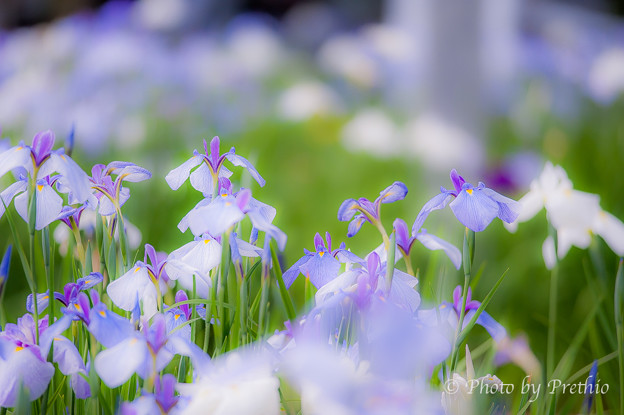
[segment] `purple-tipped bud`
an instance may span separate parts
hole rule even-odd
[[[75,124],[72,124],[71,128],[69,132],[65,141],[64,151],[67,156],[71,157],[74,148],[75,140]]]
[[[2,292],[5,284],[8,278],[9,269],[10,265],[10,259],[13,246],[9,245],[6,250],[1,263],[0,264],[0,295]]]
[[[32,148],[31,150],[34,156],[36,166],[40,166],[44,160],[48,158],[51,152],[55,139],[54,133],[50,130],[37,133],[33,139]]]
[[[593,400],[596,393],[596,389],[598,366],[598,361],[594,360],[592,367],[591,367],[589,375],[586,381],[585,390],[585,396],[583,406],[585,409],[586,413],[590,414],[593,403]]]

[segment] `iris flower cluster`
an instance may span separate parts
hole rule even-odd
[[[475,369],[466,340],[474,327],[491,337],[499,355],[492,362],[513,362],[532,375],[539,373],[539,364],[523,338],[512,339],[495,317],[484,310],[491,296],[477,301],[470,286],[475,232],[483,232],[496,217],[509,224],[526,217],[520,204],[479,183],[476,187],[464,180],[455,170],[451,171],[452,191],[444,188],[418,211],[410,228],[403,218],[395,218],[388,230],[381,210],[382,204],[398,202],[408,197],[407,184],[394,182],[373,201],[363,197],[346,199],[337,209],[337,220],[349,222],[345,235],[352,239],[367,222],[379,231],[380,239],[363,252],[352,252],[344,241],[338,245],[329,233],[315,233],[312,250],[307,250],[282,273],[281,254],[288,238],[275,224],[276,209],[252,197],[252,190],[232,184],[230,167],[241,167],[262,187],[266,182],[252,164],[233,149],[221,155],[218,136],[165,176],[172,190],[180,189],[188,179],[202,197],[179,222],[180,232],[191,231],[187,242],[169,253],[157,251],[152,244],[144,243],[142,259],[132,264],[122,209],[131,195],[125,184],[149,179],[152,173],[132,163],[119,161],[93,166],[91,178],[61,150],[52,151],[54,136],[50,131],[38,134],[29,148],[23,144],[0,152],[0,174],[12,171],[18,180],[2,192],[3,212],[14,198],[17,212],[28,221],[37,213],[31,236],[43,239],[44,275],[38,275],[38,265],[18,248],[25,272],[33,276],[32,294],[26,298],[26,313],[14,323],[5,323],[5,313],[0,314],[0,408],[15,408],[16,413],[31,407],[51,412],[85,412],[95,408],[107,413],[138,414],[277,414],[281,413],[328,414],[456,414],[473,405],[468,397],[452,396],[439,385],[452,380],[465,389],[473,379],[501,383],[500,379]],[[431,305],[420,286],[412,255],[417,240],[428,250],[442,250],[457,271],[463,264],[466,284]],[[465,228],[463,250],[423,228],[430,213],[448,205]],[[72,245],[82,251],[77,258],[70,250],[63,256],[70,266],[57,282],[58,272],[50,264],[49,227],[56,222],[72,231]],[[13,249],[9,247],[0,264],[0,312],[3,291],[11,273],[10,262]],[[87,233],[79,226],[83,212],[91,212],[95,218],[95,232]],[[293,286],[300,274],[305,278],[306,294],[302,300]],[[465,372],[459,370],[462,352]]]

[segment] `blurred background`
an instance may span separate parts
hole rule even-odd
[[[141,230],[142,240],[167,253],[192,239],[175,228],[179,220],[202,197],[187,184],[173,193],[163,177],[214,136],[219,134],[224,151],[235,145],[237,152],[251,160],[268,182],[264,188],[250,185],[255,198],[277,207],[276,223],[290,238],[282,259],[286,268],[312,247],[314,233],[329,231],[335,242],[343,241],[361,256],[381,243],[372,227],[365,227],[354,239],[346,241],[347,224],[336,221],[337,208],[347,198],[367,197],[372,200],[393,181],[403,181],[411,191],[405,201],[383,206],[383,218],[388,230],[396,216],[411,224],[425,201],[450,184],[448,173],[454,167],[470,182],[480,182],[510,197],[520,198],[548,160],[565,168],[577,189],[600,194],[602,208],[623,220],[624,174],[624,2],[613,0],[578,1],[512,0],[340,0],[318,1],[272,0],[155,0],[130,2],[91,0],[3,0],[0,5],[0,137],[29,143],[35,132],[52,128],[60,145],[74,127],[77,148],[73,157],[88,173],[94,163],[130,160],[153,171],[153,179],[130,187],[132,196],[124,208],[129,220]],[[498,220],[477,236],[477,267],[484,269],[472,298],[481,299],[507,267],[510,273],[488,309],[514,336],[525,333],[540,360],[545,354],[549,278],[540,251],[548,231],[544,212],[513,234],[508,233]],[[560,301],[560,355],[596,299],[588,284],[600,272],[605,287],[612,287],[618,258],[596,237],[589,252],[574,248],[562,263]],[[421,291],[426,300],[449,299],[453,287],[464,280],[442,255],[417,248],[413,261],[421,276]],[[463,229],[448,210],[434,213],[425,225],[429,231],[461,247]],[[17,277],[7,284],[6,306],[15,317],[23,313],[26,284]],[[611,351],[594,326],[590,338],[578,358],[579,367]],[[518,368],[507,367],[496,374],[502,379],[523,378]],[[602,383],[615,382],[617,369],[606,367]],[[9,241],[8,225],[0,220],[3,248]],[[235,172],[234,178],[251,185],[250,179]],[[11,180],[4,177],[1,189]]]

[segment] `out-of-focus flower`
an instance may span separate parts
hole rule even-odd
[[[9,274],[10,262],[11,258],[12,246],[9,244],[0,263],[0,297],[2,293],[5,285],[8,279]]]
[[[603,103],[608,104],[624,92],[624,50],[621,46],[604,51],[594,62],[589,72],[588,81],[588,87],[591,94],[599,101]]]
[[[325,84],[315,81],[307,81],[295,85],[284,91],[278,99],[277,108],[278,115],[284,119],[294,121],[302,121],[317,116],[321,116],[336,115],[342,113],[343,109],[342,103],[338,95],[330,88]]]
[[[344,242],[336,249],[332,251],[331,238],[330,233],[326,232],[326,243],[318,232],[314,238],[315,252],[311,252],[304,248],[305,255],[293,264],[283,275],[284,283],[288,289],[300,274],[304,274],[317,289],[337,277],[340,267],[340,263],[349,262],[363,262],[363,260],[347,250]]]
[[[408,192],[407,187],[402,182],[395,182],[391,185],[382,191],[381,190],[379,197],[372,202],[365,198],[353,199],[347,199],[341,205],[338,211],[338,220],[343,221],[350,221],[347,236],[352,237],[357,233],[366,221],[377,227],[381,226],[380,217],[380,208],[382,203],[390,203],[404,199]]]
[[[476,232],[483,231],[496,216],[506,223],[511,223],[518,218],[520,206],[518,202],[503,196],[488,188],[481,181],[476,188],[466,181],[453,169],[450,174],[455,190],[448,190],[441,186],[441,193],[429,200],[423,207],[419,213],[415,223],[422,224],[431,211],[444,208],[451,199],[455,198],[450,204],[451,209],[458,220],[466,227]]]
[[[544,207],[547,212],[547,218],[557,232],[557,250],[556,254],[554,240],[549,236],[545,241],[543,247],[544,260],[548,268],[552,268],[556,262],[556,257],[562,259],[573,245],[583,249],[589,246],[592,234],[600,235],[618,256],[624,255],[624,223],[614,216],[604,211],[600,208],[598,195],[575,190],[564,169],[547,162],[540,176],[531,183],[530,191],[519,200],[520,206],[518,217],[514,222],[506,226],[511,232],[515,231],[518,223],[526,221],[534,216]]]
[[[177,388],[183,397],[188,398],[188,404],[182,410],[182,414],[204,414],[209,413],[215,415],[244,414],[251,413],[261,415],[278,415],[280,411],[279,381],[274,372],[273,364],[268,354],[250,351],[237,350],[220,357],[211,363],[204,371],[199,371],[199,378],[193,384],[178,384]]]
[[[346,123],[342,131],[342,144],[349,150],[355,152],[360,151],[364,151],[378,158],[386,158],[400,155],[401,146],[398,128],[390,117],[379,109],[370,108],[362,110],[355,115],[353,119]]]
[[[157,377],[154,384],[154,393],[145,393],[131,403],[126,402],[120,407],[120,415],[150,415],[158,413],[163,414],[168,414],[171,412],[175,412],[174,409],[178,402],[179,397],[175,395],[176,377],[171,374],[166,374],[161,377]]]
[[[80,305],[78,301],[78,296],[80,292],[91,288],[103,281],[103,277],[101,273],[97,272],[93,272],[88,275],[80,278],[74,283],[69,283],[64,286],[63,293],[55,292],[52,297],[62,303],[66,307],[80,309]],[[47,293],[37,294],[37,305],[38,313],[46,309],[49,303],[49,291],[45,291]],[[27,298],[26,303],[27,312],[34,313],[33,295],[31,293]]]
[[[541,373],[541,366],[539,361],[530,348],[527,340],[525,336],[519,336],[512,339],[508,337],[504,338],[497,343],[497,349],[494,361],[495,365],[500,366],[509,362],[511,362],[523,369],[525,373],[533,379],[540,379]]]

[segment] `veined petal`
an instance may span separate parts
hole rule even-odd
[[[236,242],[238,249],[239,254],[244,257],[259,257],[262,251],[262,249],[254,245],[239,238],[236,238]]]
[[[197,166],[202,162],[204,158],[195,150],[193,156],[181,165],[174,169],[169,172],[165,178],[170,187],[174,190],[176,190],[186,181],[189,176],[191,169]]]
[[[426,231],[422,231],[424,232],[419,233],[416,237],[425,247],[431,250],[443,250],[452,262],[456,269],[460,268],[462,261],[462,255],[458,248],[446,241],[434,235],[426,233]]]
[[[170,259],[165,266],[166,272],[172,280],[177,280],[183,288],[187,289],[191,293],[193,289],[193,282],[195,278],[195,284],[196,294],[202,298],[208,298],[211,281],[209,275],[200,273],[198,270],[177,259]]]
[[[272,223],[276,215],[276,209],[269,205],[259,201],[251,197],[247,204],[247,213],[252,212],[250,211],[256,212],[256,215],[262,217],[266,223]]]
[[[343,221],[349,221],[358,212],[359,204],[355,199],[348,199],[343,202],[339,208],[338,213],[338,220]]]
[[[94,362],[96,371],[104,383],[108,386],[112,388],[119,386],[126,382],[139,367],[144,364],[146,359],[151,359],[145,339],[134,337],[130,337],[114,346],[99,353],[95,358]]]
[[[407,194],[408,190],[405,184],[401,182],[397,181],[382,191],[376,201],[378,203],[391,203],[399,200],[403,200]]]
[[[205,237],[196,241],[190,242],[178,249],[173,251],[169,256],[167,260],[179,260],[202,274],[207,274],[221,262],[221,245],[216,241],[209,237]],[[167,274],[175,280],[180,272],[186,272],[186,270],[177,268],[175,266],[169,267],[166,266]],[[175,276],[168,272],[170,268],[174,271]]]
[[[316,254],[303,264],[299,268],[302,274],[309,278],[311,283],[318,289],[330,281],[336,278],[340,269],[340,262],[330,254],[325,252],[316,253]]]
[[[544,242],[542,246],[542,252],[545,264],[547,269],[552,269],[555,265],[557,260],[555,250],[554,239],[549,235]]]
[[[224,197],[217,197],[208,205],[195,208],[188,213],[188,223],[193,234],[197,236],[206,233],[213,235],[219,235],[244,218],[244,215],[236,203],[234,197],[230,196]]]
[[[201,192],[205,196],[203,197],[208,197],[212,195],[214,188],[212,174],[210,169],[206,163],[201,163],[201,165],[190,174],[190,181],[193,188]]]
[[[616,217],[605,211],[600,211],[596,217],[594,222],[593,231],[602,237],[612,250],[619,256],[624,256],[624,224]]]
[[[248,160],[241,156],[237,155],[231,149],[231,152],[224,155],[226,159],[230,161],[233,165],[238,166],[243,166],[258,183],[262,188],[265,184],[265,181],[258,172],[255,168]]]
[[[434,210],[438,210],[444,208],[448,202],[452,199],[452,194],[449,192],[442,192],[431,199],[423,206],[416,219],[412,227],[412,235],[416,235],[421,228],[430,212]]]
[[[1,177],[8,172],[18,167],[23,167],[32,172],[32,167],[31,152],[29,148],[23,145],[23,143],[18,146],[13,147],[5,151],[0,153],[0,177]]]
[[[357,234],[363,225],[368,220],[365,215],[361,214],[360,214],[349,223],[348,228],[347,236],[352,237]]]
[[[65,375],[70,375],[75,374],[82,370],[85,370],[85,366],[81,356],[73,342],[62,336],[59,335],[54,337],[53,352],[53,362],[57,363],[60,371]]]
[[[498,204],[499,210],[497,216],[503,221],[507,223],[512,223],[518,218],[521,207],[521,205],[516,201],[499,194],[493,190],[488,188],[484,187],[481,191],[488,196]]]
[[[483,231],[498,214],[499,210],[499,204],[483,193],[483,189],[477,188],[465,189],[460,192],[455,200],[450,203],[451,208],[456,217],[463,225],[476,232]]]
[[[155,285],[151,280],[146,266],[142,263],[138,263],[123,275],[109,284],[107,288],[107,292],[112,301],[119,307],[126,311],[132,311],[136,303],[137,297],[144,302],[143,314],[148,318],[156,312],[156,298],[157,294]]]
[[[138,182],[150,179],[152,175],[150,171],[135,164],[131,163],[122,169],[118,172],[118,176],[116,180],[131,182]]]
[[[1,202],[0,203],[0,216],[1,218],[5,211],[5,206],[8,207],[13,199],[18,193],[26,191],[28,186],[26,181],[20,180],[8,186],[5,190],[0,193]]]
[[[40,230],[52,223],[61,213],[63,202],[62,198],[45,182],[38,182],[36,189],[36,229]]]

